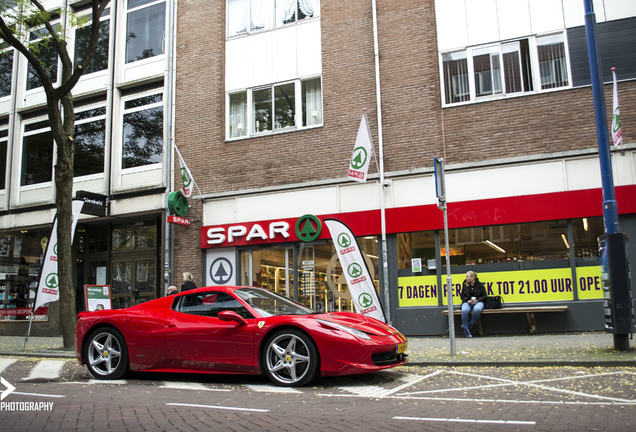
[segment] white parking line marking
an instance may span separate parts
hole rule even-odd
[[[489,420],[467,419],[439,418],[415,417],[405,417],[397,416],[392,418],[395,420],[426,421],[431,422],[465,423],[489,424],[510,425],[516,425],[535,426],[537,422],[533,421],[523,421],[501,420]]]
[[[62,382],[62,384],[75,384],[75,385],[79,384],[84,385],[88,384],[95,385],[99,384],[110,385],[124,385],[128,384],[128,380],[104,380],[94,379],[90,379],[86,381],[74,381]]]
[[[65,360],[42,360],[36,364],[36,365],[31,371],[28,377],[23,379],[24,381],[36,379],[54,379],[60,377],[62,369],[67,361]]]
[[[302,392],[298,389],[292,388],[278,387],[273,385],[244,385],[248,388],[253,391],[258,392],[282,393],[289,394],[298,394]]]
[[[210,391],[228,392],[232,390],[229,389],[221,389],[209,388],[200,383],[182,382],[164,382],[158,388],[183,390]]]
[[[20,395],[31,396],[40,397],[59,398],[64,398],[67,396],[65,395],[61,395],[43,394],[33,393],[19,392],[15,392],[15,391],[11,394],[16,395]]]
[[[12,364],[16,362],[18,360],[16,359],[0,359],[0,373],[1,373]]]
[[[209,405],[186,404],[180,403],[166,403],[166,405],[173,406],[178,406],[198,408],[205,408],[225,410],[243,411],[254,412],[268,412],[271,410],[263,409],[249,408],[233,407],[229,407]]]

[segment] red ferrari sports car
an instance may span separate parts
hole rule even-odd
[[[349,312],[318,313],[282,296],[261,288],[218,286],[201,288],[157,299],[125,309],[81,312],[76,328],[76,354],[79,361],[86,365],[92,375],[101,379],[118,379],[130,370],[145,371],[243,374],[265,374],[276,384],[284,386],[301,386],[309,383],[320,374],[324,376],[365,373],[393,367],[406,363],[407,340],[399,331],[373,318]]]

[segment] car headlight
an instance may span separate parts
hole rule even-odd
[[[324,325],[329,326],[348,333],[359,338],[369,340],[371,339],[369,335],[362,331],[336,323],[326,320],[318,319],[317,321]]]

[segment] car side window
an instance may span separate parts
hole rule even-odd
[[[222,292],[207,292],[203,293],[199,293],[182,296],[181,300],[177,308],[178,311],[183,313],[213,317],[217,317],[219,312],[224,311],[234,311],[244,318],[254,318],[251,314],[240,302],[230,295]]]

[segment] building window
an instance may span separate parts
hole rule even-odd
[[[231,36],[271,29],[275,27],[279,27],[298,22],[305,19],[320,16],[320,0],[228,0],[227,4],[228,24],[228,36]]]
[[[3,270],[0,274],[0,321],[25,320],[29,319],[33,308],[41,265],[43,259],[42,240],[50,236],[50,228],[24,230],[20,232],[5,232],[0,235],[0,264]],[[34,320],[42,321],[48,319],[48,304],[38,308],[34,314]]]
[[[501,80],[500,56],[499,47],[491,47],[487,48],[473,49],[474,84],[477,97],[487,96],[502,93]]]
[[[6,170],[7,162],[6,158],[7,154],[8,136],[8,119],[0,120],[0,190],[4,190],[6,185]]]
[[[302,81],[302,100],[303,126],[313,126],[322,124],[322,99],[321,78],[316,78],[314,79],[306,80]]]
[[[39,183],[50,182],[52,178],[54,140],[50,129],[48,120],[41,121],[25,124],[23,137],[22,160],[21,186],[25,186]]]
[[[470,101],[470,88],[468,76],[467,52],[463,51],[462,52],[448,53],[442,55],[445,96],[446,103],[454,103]]]
[[[75,151],[74,177],[77,177],[94,174],[99,174],[104,172],[104,160],[106,117],[106,107],[97,107],[99,108],[86,109],[81,111],[78,107],[75,117],[74,139]]]
[[[552,35],[537,38],[537,47],[542,89],[550,89],[560,87],[568,86],[568,72],[563,35]]]
[[[165,13],[165,1],[147,0],[128,0],[126,39],[126,63],[156,56],[164,53]]]
[[[245,130],[247,123],[247,103],[246,92],[229,95],[229,138],[235,138],[245,136]]]
[[[279,84],[264,88],[253,89],[229,95],[228,122],[228,138],[236,138],[245,137],[249,134],[259,134],[322,125],[322,100],[321,77],[305,80],[299,80],[289,83]],[[302,119],[297,116],[298,112],[302,113]],[[249,119],[250,125],[249,129],[246,125]]]
[[[123,145],[122,168],[133,168],[163,162],[163,107],[162,94],[160,93],[126,100],[124,102],[123,127]]]
[[[31,31],[29,36],[30,44],[30,51],[35,54],[42,65],[48,73],[53,83],[57,82],[58,59],[57,52],[53,44],[50,40],[50,35],[46,29],[42,28],[37,30]],[[33,68],[29,63],[27,74],[26,90],[31,90],[42,86],[42,81]],[[61,31],[59,24],[53,24],[57,31]]]
[[[0,44],[0,98],[10,95],[11,91],[12,78],[13,58],[13,49],[6,49],[2,50],[4,44]]]
[[[465,50],[441,54],[443,88],[444,100],[446,104],[475,101],[485,98],[496,98],[528,92],[532,92],[536,89],[545,90],[569,86],[567,60],[563,34],[529,38],[486,46],[470,48]],[[473,80],[467,79],[472,74]]]
[[[84,73],[87,74],[107,69],[108,67],[109,40],[110,18],[110,8],[106,8],[102,14],[101,19],[98,40],[92,61],[85,70]],[[74,62],[76,65],[85,57],[90,39],[91,27],[90,22],[83,27],[76,30],[75,39]]]

